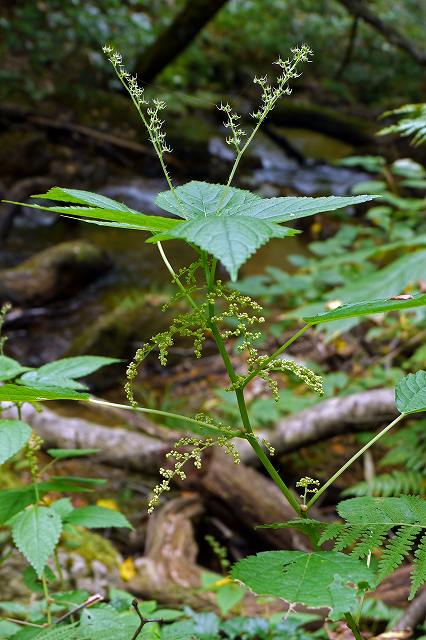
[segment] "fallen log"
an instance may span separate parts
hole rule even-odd
[[[373,426],[379,427],[383,422],[393,420],[398,414],[395,403],[394,393],[393,389],[376,389],[322,401],[313,407],[279,420],[275,428],[269,431],[256,432],[260,439],[264,437],[270,442],[275,449],[277,455],[287,453],[339,435],[343,435],[367,430]],[[253,450],[246,441],[238,441],[236,444],[245,463],[250,464],[255,464],[257,459]]]
[[[96,458],[100,461],[111,465],[133,469],[149,474],[157,474],[160,466],[164,463],[165,455],[171,448],[176,439],[172,433],[169,441],[161,438],[159,433],[158,437],[134,432],[124,427],[106,427],[84,419],[62,416],[50,409],[43,407],[43,411],[39,412],[31,404],[24,404],[21,411],[23,420],[32,426],[42,438],[46,448],[92,448],[100,450]],[[3,409],[2,417],[11,419],[16,418],[16,409]]]

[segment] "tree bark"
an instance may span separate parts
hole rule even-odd
[[[338,0],[347,10],[350,13],[360,18],[381,34],[388,42],[410,55],[416,62],[422,65],[426,65],[426,52],[420,49],[400,32],[391,25],[386,23],[378,16],[361,0]]]
[[[189,45],[196,36],[227,2],[227,0],[189,0],[178,14],[167,29],[161,34],[151,47],[142,53],[135,66],[135,71],[142,81],[149,83]]]

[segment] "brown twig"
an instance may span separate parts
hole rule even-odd
[[[156,622],[160,623],[163,622],[163,619],[152,619],[144,618],[141,613],[138,606],[138,602],[136,598],[132,601],[132,605],[140,619],[140,623],[138,627],[133,635],[131,640],[136,640],[137,636],[138,637],[142,630],[145,624],[151,622]]]
[[[53,624],[58,624],[62,622],[66,619],[84,608],[90,607],[94,604],[101,602],[105,598],[100,594],[96,594],[91,596],[84,602],[73,609],[69,611],[57,619]]]

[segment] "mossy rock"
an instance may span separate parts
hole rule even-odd
[[[0,271],[0,300],[24,306],[29,306],[45,304],[57,299],[64,299],[76,293],[96,279],[110,268],[111,263],[105,252],[85,241],[80,240],[61,243],[36,254],[16,267]]]

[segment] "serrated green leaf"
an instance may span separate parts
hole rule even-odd
[[[236,216],[249,205],[261,200],[260,197],[248,191],[222,185],[196,181],[192,181],[178,187],[173,191],[166,191],[161,193],[156,197],[155,202],[162,209],[188,220],[215,215],[220,207],[221,213],[226,214],[232,210]]]
[[[239,267],[246,262],[253,253],[272,238],[282,238],[294,235],[296,231],[264,220],[258,220],[242,216],[211,216],[207,218],[195,219],[183,223],[169,234],[175,238],[179,238],[195,244],[220,260],[230,274],[232,280],[236,280]]]
[[[89,399],[89,394],[85,393],[80,393],[71,389],[53,388],[49,389],[39,390],[19,385],[10,384],[6,384],[0,387],[0,401],[19,402],[32,402],[64,399],[81,400],[85,400]]]
[[[357,204],[374,199],[377,196],[363,195],[352,197],[293,197],[263,198],[248,191],[222,185],[196,181],[192,181],[171,191],[162,192],[157,197],[155,202],[161,208],[188,220],[208,217],[219,213],[224,216],[244,216],[278,222],[284,222]]]
[[[39,577],[42,575],[44,568],[49,557],[53,552],[58,542],[62,529],[62,522],[60,516],[53,510],[47,507],[42,507],[33,505],[16,516],[13,522],[12,529],[12,536],[16,546],[26,558],[33,567]]]
[[[21,373],[29,370],[29,368],[20,365],[20,363],[13,359],[5,356],[0,356],[0,382],[4,381],[11,380]]]
[[[295,220],[299,218],[371,200],[373,196],[305,198],[290,197],[265,199],[246,191],[222,185],[193,181],[173,190],[159,194],[156,200],[158,206],[188,220],[173,229],[150,239],[151,242],[172,238],[179,238],[196,245],[220,260],[230,273],[232,280],[236,279],[239,267],[261,246],[272,238],[284,238],[296,233],[275,223]]]
[[[62,459],[79,457],[83,457],[97,454],[99,451],[99,449],[48,449],[47,452],[51,457],[58,459]]]
[[[260,529],[267,528],[275,529],[288,528],[296,529],[308,537],[314,546],[318,543],[319,537],[325,525],[322,521],[306,518],[301,518],[279,523],[275,523],[260,525],[256,527]]]
[[[346,197],[337,196],[315,197],[290,197],[264,198],[252,204],[244,211],[244,215],[261,219],[277,222],[288,222],[320,213],[328,212],[347,207],[357,205],[374,199],[378,196],[372,195],[358,195]]]
[[[8,521],[15,515],[20,512],[32,503],[36,501],[35,491],[33,486],[16,489],[0,490],[0,526]]]
[[[67,515],[65,521],[70,524],[82,526],[88,528],[108,528],[112,527],[119,528],[123,527],[132,529],[133,527],[124,515],[114,510],[94,505],[75,509]]]
[[[93,206],[99,208],[125,212],[133,211],[123,203],[102,195],[84,190],[73,189],[57,187],[52,187],[45,193],[35,195],[31,197],[37,198],[84,205],[89,206]]]
[[[46,390],[67,389],[79,391],[85,391],[88,386],[71,378],[61,377],[54,374],[44,374],[37,370],[33,370],[22,375],[16,382],[28,388],[29,388],[41,391]]]
[[[421,370],[414,374],[412,372],[397,383],[395,394],[397,407],[400,412],[407,414],[426,411],[426,371]]]
[[[0,420],[0,464],[2,464],[14,455],[24,446],[31,436],[32,430],[27,424],[19,420]]]
[[[296,551],[270,551],[247,557],[236,564],[231,571],[231,576],[245,584],[257,594],[277,596],[289,603],[299,603],[311,607],[327,607],[330,611],[328,616],[332,619],[340,619],[345,612],[353,610],[357,601],[357,591],[354,585],[373,582],[373,573],[364,563],[342,553],[329,551],[308,553]]]
[[[32,388],[39,389],[47,389],[56,388],[82,390],[87,389],[86,385],[76,381],[75,378],[79,378],[87,376],[105,366],[122,361],[118,359],[99,356],[78,356],[74,357],[65,358],[48,363],[36,369],[27,372],[19,378],[18,382]]]
[[[9,489],[0,491],[0,525],[6,523],[15,515],[24,509],[29,505],[37,502],[37,497],[34,485],[30,485],[19,489]],[[37,484],[37,493],[40,498],[50,491],[57,492],[75,492],[82,493],[92,491],[93,487],[105,484],[105,480],[101,479],[70,477],[53,477],[49,480]]]
[[[74,509],[70,498],[62,498],[57,500],[50,505],[50,508],[54,510],[61,518],[63,521]]]
[[[40,640],[83,640],[83,638],[76,622],[71,624],[56,625],[46,629],[42,631],[35,636],[35,639]]]
[[[342,305],[331,311],[312,316],[306,316],[302,319],[307,323],[316,324],[360,316],[398,310],[403,310],[417,307],[426,306],[426,294],[420,294],[416,295],[402,296],[400,299],[392,298],[346,304]]]
[[[80,190],[53,187],[47,193],[31,196],[35,198],[71,203],[71,206],[45,206],[4,200],[3,202],[19,205],[53,213],[61,214],[69,217],[80,218],[88,222],[93,222],[97,220],[104,221],[111,226],[136,230],[145,230],[155,232],[165,231],[176,225],[179,221],[159,216],[153,216],[145,215],[118,202],[102,195]]]

